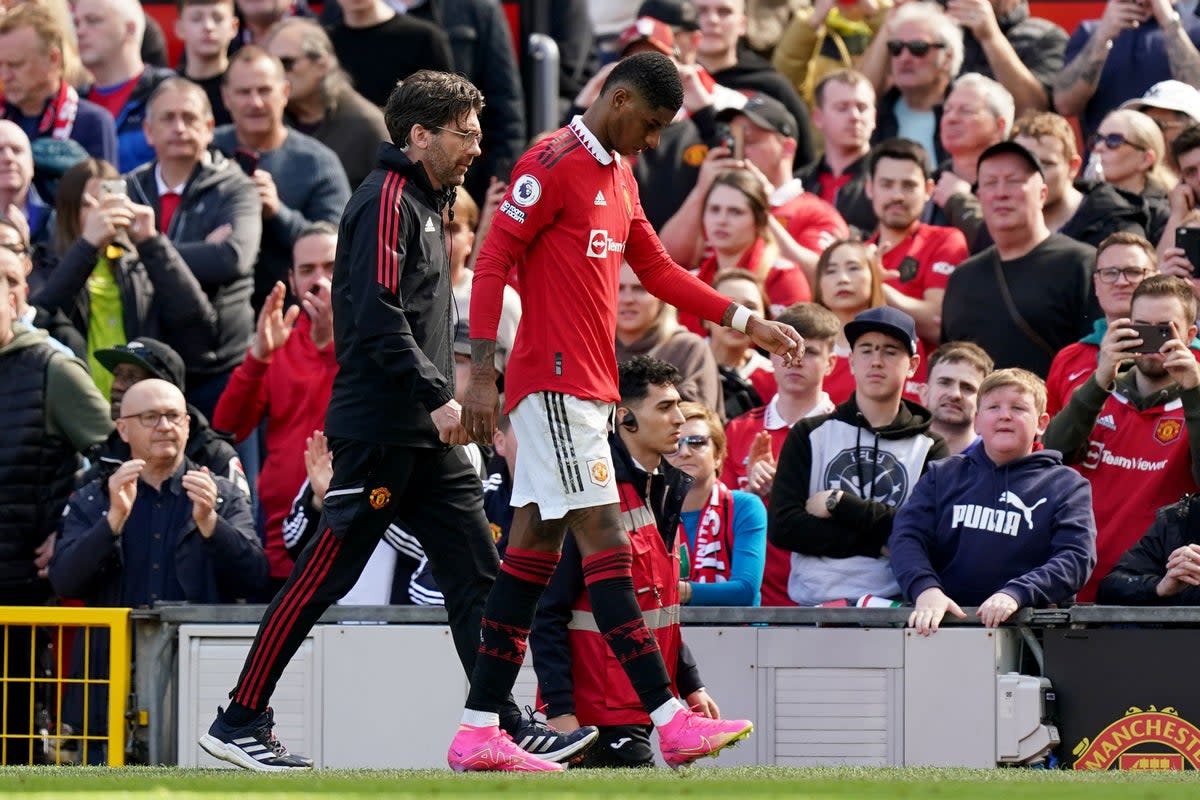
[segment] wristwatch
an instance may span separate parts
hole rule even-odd
[[[825,506],[828,513],[832,514],[842,498],[843,490],[835,490],[826,496]]]

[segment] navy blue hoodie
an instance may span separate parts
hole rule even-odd
[[[1000,589],[1012,596],[1021,607],[1042,607],[1070,599],[1088,579],[1096,560],[1096,530],[1089,483],[1074,470],[1063,465],[1061,453],[1046,449],[997,467],[981,445],[960,455],[932,463],[894,519],[889,545],[891,564],[898,583],[910,601],[930,587],[938,587],[960,605],[978,605]]]

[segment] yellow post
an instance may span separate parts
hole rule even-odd
[[[0,626],[18,625],[35,627],[80,627],[86,630],[90,628],[107,628],[110,633],[107,724],[108,766],[125,766],[125,706],[130,686],[132,653],[131,640],[130,609],[124,608],[42,607],[0,606]],[[35,683],[44,682],[62,683],[61,675],[49,680],[35,677],[30,678],[31,688]],[[85,671],[82,681],[85,699],[90,678]]]

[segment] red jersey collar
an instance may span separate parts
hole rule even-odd
[[[581,115],[576,115],[571,121],[568,126],[580,142],[599,163],[606,166],[612,164],[614,160],[620,158],[618,153],[606,151],[592,131],[584,123]]]

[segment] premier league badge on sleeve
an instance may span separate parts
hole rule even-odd
[[[526,207],[534,205],[540,198],[542,191],[539,181],[531,174],[526,173],[518,177],[513,185],[512,194],[513,201],[519,206]]]

